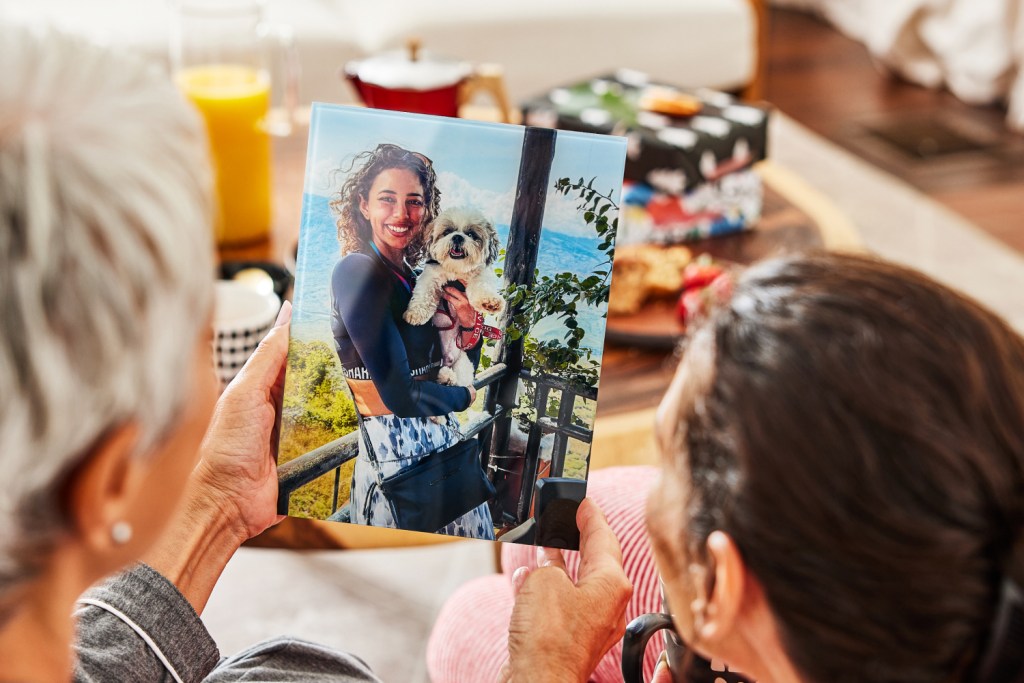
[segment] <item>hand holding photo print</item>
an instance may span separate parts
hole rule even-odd
[[[294,516],[467,537],[571,548],[578,546],[574,512],[586,490],[625,148],[623,138],[316,104],[311,123],[279,455],[279,512]]]

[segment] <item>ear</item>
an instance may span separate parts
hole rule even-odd
[[[359,208],[360,212],[364,219],[369,220],[369,216],[368,203],[366,198],[360,195],[359,198]]]
[[[483,225],[488,237],[488,243],[489,245],[486,265],[491,265],[498,259],[500,252],[499,238],[497,233],[490,221],[485,221]]]
[[[707,551],[713,567],[713,576],[709,577],[709,585],[705,617],[697,635],[699,641],[714,650],[721,646],[723,640],[736,631],[739,619],[748,598],[751,578],[738,547],[729,535],[721,531],[713,531],[707,541]]]
[[[116,522],[130,520],[132,507],[138,503],[141,484],[145,481],[144,471],[146,467],[144,460],[136,457],[134,452],[139,438],[139,429],[135,423],[130,422],[108,430],[94,445],[86,457],[71,474],[66,489],[66,508],[74,533],[91,555],[109,556],[114,544],[110,531]]]

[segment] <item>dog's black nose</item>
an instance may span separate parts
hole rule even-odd
[[[463,235],[459,234],[455,234],[452,238],[452,244],[455,246],[460,246],[464,243],[465,239]]]

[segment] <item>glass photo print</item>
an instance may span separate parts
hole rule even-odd
[[[585,494],[601,365],[619,198],[626,150],[623,138],[319,104],[312,111],[279,451],[280,513],[294,516],[467,537],[570,548],[579,544],[574,512]]]

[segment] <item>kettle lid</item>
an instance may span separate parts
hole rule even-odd
[[[411,38],[404,50],[396,50],[385,52],[363,60],[348,63],[346,72],[356,77],[362,82],[390,89],[431,90],[456,85],[471,74],[472,68],[468,62],[437,56],[420,48],[420,41]]]

